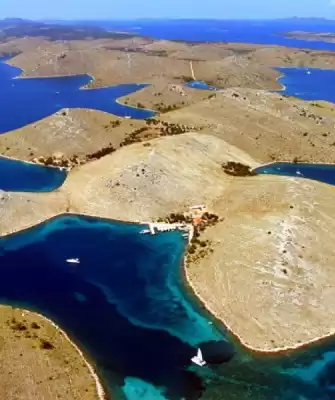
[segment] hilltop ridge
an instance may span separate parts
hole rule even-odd
[[[187,212],[193,204],[206,204],[207,210],[217,215],[220,221],[200,236],[206,247],[197,251],[188,261],[186,272],[191,286],[214,314],[224,322],[245,345],[260,350],[277,350],[285,347],[292,348],[335,332],[334,318],[328,317],[334,314],[333,293],[331,287],[335,287],[335,275],[331,263],[335,228],[334,191],[331,186],[316,182],[276,176],[235,177],[225,174],[221,164],[233,160],[252,166],[258,165],[256,161],[243,151],[212,135],[192,132],[175,136],[157,138],[144,143],[137,143],[126,146],[106,156],[71,171],[65,184],[55,192],[46,194],[2,193],[0,204],[1,221],[0,234],[3,235],[29,227],[54,216],[67,212],[134,222],[154,221],[175,213]],[[277,304],[272,313],[264,313],[263,309],[269,309],[271,304]],[[320,242],[312,241],[313,236],[322,238]],[[245,316],[251,316],[246,324]],[[313,299],[307,304],[306,298]]]

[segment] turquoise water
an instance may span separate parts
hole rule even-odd
[[[208,85],[207,83],[203,81],[199,81],[195,80],[196,81],[191,81],[186,83],[186,87],[187,86],[191,88],[205,90],[216,91],[217,89],[213,86]]]
[[[9,191],[32,192],[50,192],[60,187],[66,179],[67,173],[65,170],[28,163],[22,161],[9,159],[0,156],[0,190]]]
[[[302,67],[277,67],[276,70],[283,74],[279,81],[285,88],[279,93],[292,96],[308,101],[313,101],[322,100],[335,103],[335,92],[332,88],[331,83],[335,78],[335,70],[327,69],[322,69]]]
[[[141,392],[148,393],[160,393],[165,399],[198,398],[201,391],[202,380],[193,372],[189,371],[192,356],[196,355],[196,348],[200,344],[224,339],[223,335],[185,298],[181,282],[181,268],[185,247],[185,243],[181,233],[177,231],[153,235],[139,234],[145,226],[100,220],[92,218],[66,215],[56,218],[34,228],[0,239],[0,298],[3,303],[20,305],[40,312],[52,318],[86,350],[97,364],[100,374],[105,378],[106,384],[111,390],[116,383],[127,393]],[[65,261],[69,258],[80,258],[80,264],[70,264]],[[142,398],[149,399],[149,394]]]
[[[93,80],[89,75],[81,75],[45,78],[19,78],[21,70],[3,62],[5,59],[0,60],[0,83],[1,87],[0,96],[0,102],[2,105],[0,109],[0,134],[8,132],[34,122],[51,115],[59,111],[64,108],[85,108],[103,111],[122,117],[129,116],[135,119],[144,119],[152,117],[155,113],[153,111],[127,106],[116,101],[120,97],[128,95],[144,88],[149,85],[143,84],[125,84],[103,88],[95,89],[80,89]]]
[[[334,339],[318,345],[272,357],[253,354],[235,343],[236,353],[233,359],[219,366],[195,367],[190,360],[195,354],[197,346],[214,341],[221,344],[229,338],[225,332],[218,330],[186,295],[181,278],[181,267],[185,246],[184,240],[179,232],[170,232],[153,236],[139,234],[144,226],[69,215],[58,217],[34,228],[0,239],[0,303],[22,306],[42,313],[58,323],[94,361],[106,388],[129,400],[189,400],[201,398],[205,400],[275,400],[335,400],[335,350]],[[12,79],[20,75],[20,70],[0,63],[1,100],[6,113],[0,109],[0,134],[30,123],[66,107],[84,107],[102,110],[123,116],[132,114],[133,118],[146,118],[148,111],[135,109],[117,104],[114,99],[145,86],[121,85],[113,88],[78,90],[92,79],[85,75],[73,77],[26,79]],[[33,190],[48,191],[60,186],[65,176],[58,171],[0,159],[0,190]],[[333,166],[277,163],[257,170],[255,172],[304,177],[334,184]],[[321,94],[313,84],[305,91],[314,93],[313,98]],[[79,257],[80,265],[66,263],[66,259]],[[313,75],[298,70],[304,80]],[[193,87],[207,90],[201,81]],[[292,92],[299,93],[301,89],[296,87]],[[229,339],[232,347],[235,342]]]
[[[306,178],[330,184],[335,186],[335,165],[323,164],[294,163],[277,162],[257,168],[254,171],[259,174],[267,174],[289,176],[301,178]]]
[[[183,400],[201,399],[218,400],[241,399],[325,400],[334,398],[333,373],[335,369],[335,354],[333,341],[279,356],[260,356],[249,352],[237,344],[235,357],[218,366],[196,367],[191,361],[198,347],[215,341],[221,349],[223,342],[231,352],[234,345],[224,331],[219,331],[199,310],[189,297],[185,295],[181,275],[182,262],[186,244],[180,232],[168,232],[155,235],[145,235],[140,233],[145,226],[72,215],[63,215],[30,229],[0,239],[0,303],[25,307],[42,313],[58,323],[94,361],[106,389],[114,394],[112,398],[132,400]],[[66,263],[67,258],[79,258],[80,264]]]

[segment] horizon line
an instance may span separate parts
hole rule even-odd
[[[306,17],[293,16],[291,17],[265,17],[259,18],[237,17],[226,18],[208,17],[167,17],[161,16],[163,17],[139,17],[135,18],[125,17],[97,18],[71,18],[45,17],[34,18],[14,17],[4,17],[0,18],[0,20],[13,20],[32,21],[36,22],[51,21],[63,21],[67,22],[76,21],[95,21],[99,22],[120,21],[137,21],[160,20],[176,20],[199,21],[269,21],[292,20],[316,20],[331,21],[335,21],[335,19],[332,19],[324,17],[312,17],[314,16]]]

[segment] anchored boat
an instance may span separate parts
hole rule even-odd
[[[75,264],[79,264],[80,262],[79,258],[69,258],[71,259],[67,259],[66,262],[69,263]]]
[[[191,361],[197,365],[202,366],[206,365],[206,361],[203,358],[202,352],[200,348],[198,348],[197,355],[191,358]]]

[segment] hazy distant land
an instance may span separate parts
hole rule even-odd
[[[293,31],[285,34],[286,37],[297,39],[300,39],[308,41],[321,41],[325,42],[334,43],[335,41],[335,33],[328,32],[320,33],[311,32],[299,31]]]

